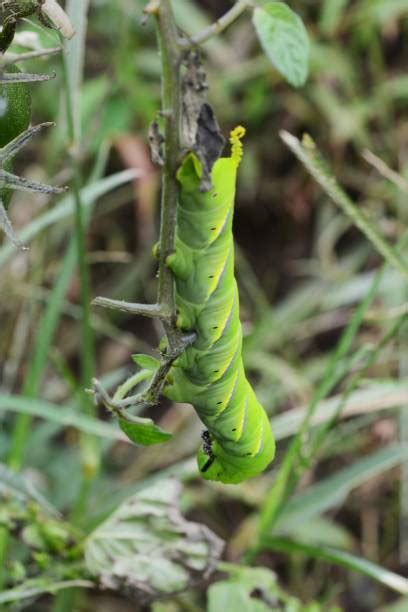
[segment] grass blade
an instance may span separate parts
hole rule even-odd
[[[351,350],[352,344],[363,321],[366,313],[376,295],[382,276],[382,272],[378,272],[375,277],[370,290],[363,301],[359,306],[344,331],[333,355],[328,364],[321,382],[316,391],[307,411],[302,425],[287,451],[277,477],[267,497],[261,510],[259,530],[259,543],[263,542],[264,537],[269,533],[277,519],[282,508],[295,486],[293,481],[295,472],[295,467],[302,454],[303,439],[309,427],[312,417],[320,403],[339,381],[338,364]]]
[[[283,131],[279,134],[284,142],[294,154],[304,165],[308,171],[319,184],[331,199],[352,221],[365,235],[379,254],[392,266],[399,270],[408,279],[408,267],[406,263],[400,256],[394,247],[387,243],[384,238],[380,235],[376,227],[356,205],[352,201],[341,188],[334,177],[329,170],[325,161],[321,156],[315,144],[309,136],[305,136],[302,142],[286,131]]]
[[[341,412],[341,417],[346,418],[357,415],[370,414],[377,411],[388,410],[408,404],[408,382],[397,382],[372,384],[366,389],[357,390],[350,396]],[[271,419],[271,425],[277,440],[282,440],[296,434],[306,414],[307,406],[300,406],[286,411]],[[328,421],[335,416],[338,404],[342,399],[342,395],[337,395],[324,401],[320,402],[310,421],[310,426],[315,426]]]
[[[0,594],[0,604],[10,603],[47,594],[52,594],[61,591],[74,588],[94,588],[95,586],[93,582],[86,580],[81,580],[74,580],[46,583],[45,580],[33,580],[28,582],[17,588],[4,591]]]
[[[391,589],[403,595],[408,595],[408,579],[371,562],[365,559],[356,556],[348,552],[330,547],[301,544],[285,538],[268,538],[266,541],[267,548],[295,554],[302,554],[309,558],[314,558],[318,560],[335,564],[357,572],[369,577],[381,583]]]
[[[43,400],[21,396],[0,394],[0,410],[38,417],[57,423],[65,427],[73,427],[82,432],[91,434],[100,437],[127,442],[127,438],[119,430],[116,425],[104,422],[94,417],[81,414],[79,411],[68,408],[61,408],[61,406]]]
[[[342,503],[350,492],[370,479],[408,460],[408,445],[397,444],[380,450],[354,462],[352,465],[337,472],[333,475],[311,486],[303,493],[298,494],[286,504],[284,513],[276,525],[276,529],[281,531],[290,529],[292,525],[298,526],[300,521],[305,521],[330,509]]]
[[[74,214],[74,199],[71,194],[61,200],[55,207],[39,216],[26,226],[19,234],[22,241],[27,244],[42,231],[46,229],[52,225],[70,217]],[[137,178],[138,174],[135,170],[126,170],[102,179],[85,186],[81,191],[82,204],[85,209],[90,208],[96,200],[113,190]],[[10,242],[5,242],[0,248],[0,267],[7,263],[17,250]]]

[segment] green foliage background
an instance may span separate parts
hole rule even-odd
[[[259,47],[250,18],[244,15],[228,31],[204,45],[211,100],[225,135],[238,123],[248,128],[235,217],[238,278],[245,335],[244,360],[259,397],[271,417],[279,452],[271,472],[234,488],[205,483],[197,477],[194,457],[202,428],[191,408],[163,403],[150,417],[175,434],[170,442],[151,448],[136,447],[125,441],[106,413],[85,413],[80,372],[80,281],[76,267],[72,195],[56,203],[21,193],[10,209],[20,235],[30,242],[30,254],[18,253],[4,241],[0,246],[0,339],[1,391],[0,461],[7,463],[18,415],[34,416],[24,448],[23,475],[71,524],[50,548],[17,528],[13,531],[5,584],[8,590],[39,574],[65,580],[83,576],[72,560],[63,557],[65,538],[84,538],[123,501],[154,482],[172,475],[183,482],[182,514],[211,528],[226,544],[223,569],[216,591],[205,582],[170,600],[154,604],[154,612],[181,610],[226,610],[231,587],[244,609],[265,610],[249,593],[259,584],[288,610],[405,610],[408,584],[404,577],[408,563],[407,372],[406,278],[379,253],[366,236],[309,175],[278,136],[283,129],[301,138],[303,131],[311,135],[344,190],[388,244],[401,247],[407,216],[408,2],[400,0],[291,0],[287,4],[302,17],[311,41],[310,76],[305,86],[295,90],[283,80]],[[155,264],[150,252],[158,228],[158,174],[147,158],[147,129],[160,104],[160,65],[152,23],[141,24],[144,1],[96,1],[91,4],[80,117],[82,197],[89,220],[86,245],[93,294],[142,302],[155,299]],[[56,120],[59,126],[32,147],[18,169],[36,180],[54,175],[59,183],[71,181],[70,144],[64,123],[63,73],[59,58],[25,62],[26,71],[57,71],[56,79],[33,89],[34,122]],[[110,390],[132,372],[130,354],[148,352],[157,345],[161,330],[148,320],[93,308],[91,318],[95,339],[95,373]],[[173,4],[181,29],[196,33],[231,7],[231,2],[175,0]],[[78,609],[139,610],[121,590],[110,595],[88,590],[77,602]],[[3,503],[1,520],[37,524],[34,515]],[[72,605],[46,597],[29,603],[29,610],[73,609]],[[129,167],[144,168],[144,179],[132,182]],[[393,174],[367,154],[368,149],[398,174]],[[55,39],[41,29],[42,44],[51,46]],[[250,563],[267,573],[254,575]]]

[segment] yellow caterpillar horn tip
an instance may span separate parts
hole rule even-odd
[[[243,126],[239,125],[232,130],[230,134],[231,154],[232,159],[236,161],[238,166],[243,156],[243,149],[242,138],[246,135],[246,130]]]

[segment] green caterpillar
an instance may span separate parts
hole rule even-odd
[[[243,154],[242,139],[246,130],[240,126],[231,133],[232,157],[218,159],[213,166],[211,176],[212,188],[204,193],[199,189],[203,173],[202,165],[195,153],[190,153],[185,157],[177,175],[180,189],[175,253],[168,257],[167,262],[175,277],[178,318],[177,326],[184,331],[196,331],[196,340],[176,361],[170,372],[164,394],[175,401],[192,403],[207,429],[203,434],[203,444],[198,454],[198,466],[204,478],[228,483],[238,483],[263,471],[274,458],[275,445],[268,418],[245,375],[242,357],[242,331],[239,315],[239,298],[234,272],[234,250],[232,226],[237,170]]]

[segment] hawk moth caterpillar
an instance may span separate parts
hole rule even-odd
[[[191,403],[207,428],[203,435],[203,445],[198,454],[198,465],[204,478],[229,483],[237,483],[261,473],[274,458],[275,444],[266,412],[258,401],[245,373],[242,358],[242,330],[239,318],[239,297],[234,272],[234,250],[232,228],[237,170],[243,154],[242,139],[246,130],[240,126],[231,132],[231,156],[218,158],[211,170],[211,188],[204,192],[200,189],[205,168],[195,152],[187,153],[178,169],[179,197],[175,253],[167,257],[167,264],[174,274],[176,290],[177,324],[181,330],[196,332],[196,339],[175,362],[170,372],[164,394],[175,401]]]

